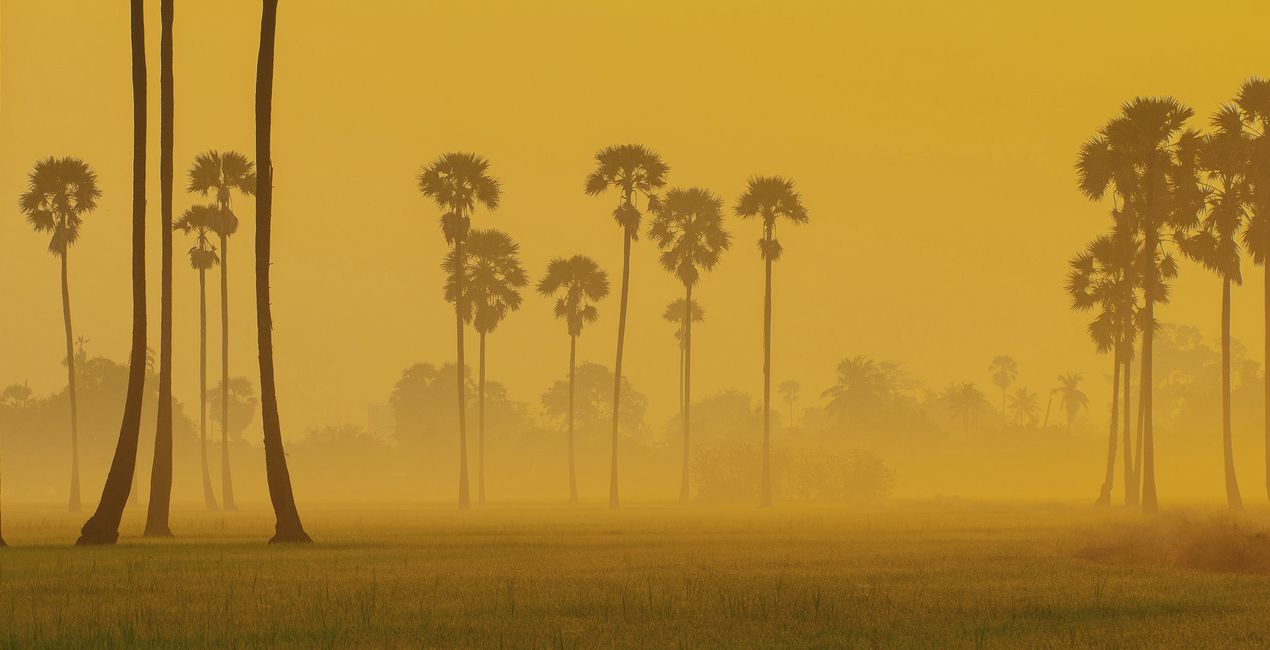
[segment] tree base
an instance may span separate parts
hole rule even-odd
[[[117,531],[98,531],[89,529],[91,522],[85,526],[75,544],[77,546],[95,546],[112,545],[116,544],[119,536]]]
[[[302,529],[287,531],[278,530],[275,535],[269,540],[269,544],[290,544],[295,543],[308,544],[313,542],[310,536]]]
[[[174,536],[170,529],[167,525],[157,526],[153,526],[147,525],[143,533],[143,537],[162,538],[172,538]]]
[[[0,538],[0,548],[7,547],[7,544],[3,538]]]
[[[1110,495],[1105,495],[1100,497],[1095,501],[1094,506],[1097,508],[1104,508],[1110,506]]]

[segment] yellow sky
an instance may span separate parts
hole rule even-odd
[[[930,384],[969,379],[987,388],[990,357],[1009,352],[1022,364],[1021,383],[1043,393],[1059,371],[1084,370],[1099,414],[1109,362],[1095,356],[1061,289],[1067,258],[1104,226],[1106,207],[1087,203],[1074,189],[1072,166],[1078,146],[1133,95],[1173,94],[1205,117],[1263,62],[1270,7],[1262,3],[1122,3],[710,1],[282,1],[279,15],[275,99],[274,305],[280,402],[288,436],[316,424],[365,421],[367,403],[383,401],[404,365],[454,358],[452,316],[440,297],[442,239],[437,209],[414,189],[419,166],[446,151],[471,150],[489,158],[505,192],[502,209],[476,215],[476,224],[507,230],[522,244],[525,264],[536,278],[553,256],[588,253],[616,278],[620,271],[621,235],[610,216],[615,197],[589,198],[580,190],[597,148],[635,141],[659,151],[672,167],[671,183],[706,186],[732,203],[750,174],[783,174],[795,179],[811,212],[811,225],[779,232],[787,253],[776,269],[775,378],[802,380],[806,404],[832,381],[835,360],[859,353],[901,361]],[[77,333],[89,338],[91,351],[123,360],[128,346],[131,97],[127,3],[74,0],[1,0],[0,5],[0,372],[0,383],[28,378],[39,393],[64,383],[57,264],[15,208],[29,167],[47,154],[81,156],[98,171],[104,195],[72,253],[71,289]],[[259,17],[258,2],[178,2],[175,30],[177,213],[198,200],[184,193],[183,173],[196,153],[213,147],[253,154],[253,88]],[[756,223],[730,221],[737,245],[694,292],[707,309],[707,321],[695,328],[694,395],[731,388],[761,394],[761,276]],[[635,247],[627,374],[652,400],[651,422],[659,424],[674,406],[676,347],[660,311],[683,291],[657,264],[651,241]],[[489,340],[489,372],[529,404],[566,369],[567,340],[547,301],[533,295]],[[253,206],[238,202],[243,227],[230,245],[233,374],[256,374],[250,256]],[[178,256],[175,285],[178,399],[197,399],[197,277]],[[1215,338],[1220,294],[1215,277],[1187,264],[1163,319],[1198,325]],[[157,155],[158,2],[149,2],[147,31],[151,73],[151,347],[157,347]],[[1254,278],[1235,294],[1234,334],[1260,355],[1262,283]],[[580,342],[579,358],[612,364],[617,302],[610,299]]]

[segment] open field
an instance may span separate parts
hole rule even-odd
[[[1162,529],[1216,520],[1217,510],[1166,514],[1159,523],[1145,525],[1135,516],[1074,506],[902,505],[875,512],[789,505],[774,509],[647,506],[623,509],[505,506],[464,513],[445,507],[307,508],[307,523],[318,545],[268,548],[271,519],[262,509],[225,516],[178,510],[173,517],[179,539],[161,544],[126,536],[117,548],[70,549],[78,518],[19,510],[5,516],[5,537],[14,547],[0,551],[0,646],[13,648],[162,646],[171,647],[845,647],[1266,647],[1270,641],[1270,576],[1116,561],[1108,539],[1150,539]],[[1255,511],[1237,525],[1241,531],[1270,526],[1270,512]],[[141,528],[135,507],[124,522],[126,533]]]

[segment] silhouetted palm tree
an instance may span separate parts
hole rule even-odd
[[[1030,391],[1025,387],[1020,387],[1009,396],[1008,409],[1014,413],[1016,422],[1032,426],[1036,426],[1038,419],[1038,415],[1040,411],[1038,394]]]
[[[678,397],[681,415],[684,407],[683,389],[684,385],[683,377],[684,365],[684,337],[685,331],[684,324],[689,317],[694,322],[701,322],[704,318],[704,309],[696,300],[692,301],[690,310],[686,312],[689,308],[687,303],[681,297],[669,303],[663,313],[663,319],[674,324],[676,328],[674,334],[679,351],[678,380]]]
[[[218,264],[219,260],[215,246],[209,240],[212,226],[218,218],[219,207],[215,205],[197,205],[189,208],[175,224],[174,228],[195,236],[195,243],[189,250],[190,266],[199,272],[199,344],[200,446],[201,465],[205,505],[210,510],[216,510],[218,506],[211,483],[207,449],[207,421],[208,417],[207,402],[207,330],[206,271]]]
[[[1059,385],[1054,389],[1059,398],[1060,405],[1065,410],[1067,429],[1069,433],[1073,423],[1080,412],[1088,407],[1088,396],[1078,388],[1083,378],[1081,373],[1069,373],[1058,376]]]
[[[260,162],[259,185],[256,189],[256,232],[255,236],[256,304],[263,434],[267,483],[276,518],[275,535],[269,543],[308,543],[312,541],[303,528],[295,502],[281,434],[274,373],[269,275],[271,259],[272,196],[271,121],[277,0],[264,0],[263,4],[256,84],[256,159]],[[222,427],[227,430],[228,418],[222,417]],[[224,407],[228,413],[227,399]]]
[[[610,508],[617,508],[619,504],[617,469],[622,370],[630,274],[630,257],[631,245],[638,237],[642,214],[636,201],[642,197],[651,204],[657,190],[665,185],[669,168],[656,153],[640,145],[618,145],[604,148],[595,155],[596,167],[585,180],[585,192],[593,197],[610,188],[620,190],[619,202],[613,213],[615,220],[623,229],[623,267],[619,309],[612,417],[612,443],[610,495]]]
[[[795,403],[797,402],[801,388],[801,384],[797,381],[793,380],[784,380],[778,387],[778,392],[783,400],[787,405],[789,409],[789,428],[795,427]]]
[[[48,251],[59,258],[61,270],[61,291],[64,322],[72,457],[69,502],[70,512],[78,512],[81,506],[79,472],[78,419],[76,384],[76,362],[72,329],[68,275],[68,255],[70,247],[78,240],[80,226],[85,215],[95,209],[97,200],[101,195],[95,174],[86,163],[77,159],[51,157],[37,162],[29,175],[27,189],[19,198],[19,207],[31,227],[37,232],[51,234]]]
[[[1137,98],[1124,106],[1120,115],[1110,121],[1082,148],[1077,166],[1079,188],[1091,200],[1099,200],[1111,189],[1120,200],[1124,226],[1142,238],[1144,258],[1142,324],[1143,338],[1140,388],[1144,422],[1142,507],[1148,514],[1158,511],[1154,465],[1152,386],[1153,337],[1156,321],[1154,314],[1155,304],[1166,302],[1167,296],[1159,269],[1177,266],[1162,248],[1172,232],[1189,228],[1203,203],[1203,197],[1196,182],[1196,154],[1202,139],[1197,132],[1183,128],[1193,112],[1172,98],[1147,99]]]
[[[763,438],[760,500],[762,506],[772,505],[770,468],[771,364],[772,264],[779,259],[784,249],[775,235],[776,222],[783,219],[792,224],[802,224],[808,222],[808,214],[791,180],[774,176],[770,177],[755,177],[749,180],[747,189],[739,199],[735,209],[736,214],[742,218],[759,218],[762,222],[762,236],[757,243],[765,266],[764,287],[764,342]]]
[[[441,225],[446,241],[454,246],[451,254],[457,268],[465,268],[463,245],[470,229],[471,217],[478,204],[492,211],[498,208],[500,197],[500,183],[488,174],[488,161],[478,155],[467,153],[450,153],[442,156],[422,170],[418,178],[418,188],[421,193],[430,198],[442,209]],[[457,373],[459,421],[459,506],[462,510],[470,507],[468,480],[464,372]],[[464,318],[463,313],[464,277],[460,274],[455,276],[454,295],[459,298],[455,304],[457,338],[457,368],[466,368],[464,360]]]
[[[160,305],[161,309],[158,401],[157,410],[156,433],[152,466],[150,495],[144,535],[154,537],[172,537],[169,521],[173,469],[172,410],[172,248],[173,140],[174,99],[173,94],[172,45],[173,0],[161,0],[160,149],[161,286]]]
[[[685,304],[692,305],[693,289],[700,279],[701,272],[712,270],[731,243],[730,237],[723,226],[722,201],[707,190],[698,188],[680,189],[676,188],[653,200],[650,206],[654,216],[648,233],[661,250],[660,261],[662,266],[679,280],[685,288]],[[689,497],[689,457],[691,390],[692,322],[685,309],[684,336],[685,361],[684,366],[683,412],[684,448],[680,500],[686,502]]]
[[[472,230],[467,237],[464,260],[466,271],[462,280],[464,291],[464,320],[472,323],[479,336],[478,405],[478,504],[485,505],[484,443],[485,419],[486,335],[494,330],[508,314],[520,308],[522,298],[518,290],[528,284],[528,276],[519,259],[519,246],[506,233],[496,230]],[[443,269],[448,279],[446,291],[448,301],[454,302],[458,299],[457,264],[452,252],[443,260]]]
[[[829,400],[825,410],[830,417],[843,422],[857,416],[857,412],[889,400],[907,387],[907,382],[899,367],[889,362],[879,362],[861,355],[841,359],[836,367],[837,380],[835,385],[822,392],[822,397]]]
[[[1002,415],[1006,414],[1006,394],[1008,389],[1013,383],[1018,373],[1018,364],[1011,355],[999,355],[994,357],[989,367],[993,382],[1001,390],[1002,400]]]
[[[256,193],[257,183],[255,165],[242,154],[233,151],[221,152],[211,150],[197,156],[188,173],[189,181],[187,191],[205,196],[214,194],[219,209],[210,228],[219,237],[221,313],[221,386],[228,385],[229,371],[228,253],[228,238],[237,232],[239,221],[232,209],[231,200],[234,191],[244,196],[251,196]],[[229,459],[228,441],[222,436],[222,494],[224,508],[229,511],[236,510]],[[222,423],[228,419],[226,413],[222,413]],[[228,400],[222,399],[223,405]]]
[[[557,294],[554,311],[556,317],[565,320],[570,339],[568,436],[570,503],[578,503],[574,453],[574,412],[576,361],[576,342],[585,324],[594,322],[598,317],[597,303],[608,295],[609,289],[607,275],[593,259],[584,256],[576,255],[569,258],[556,258],[549,263],[544,277],[537,285],[538,292],[547,297]]]
[[[1244,241],[1255,264],[1263,266],[1265,277],[1264,323],[1265,331],[1265,367],[1270,369],[1270,80],[1255,77],[1247,80],[1240,89],[1236,102],[1248,132],[1249,143],[1246,179],[1248,183],[1249,201],[1248,225],[1244,235]],[[1266,490],[1270,495],[1270,406],[1264,409],[1265,417]],[[1265,404],[1270,405],[1270,380],[1264,382]]]
[[[124,410],[116,447],[97,509],[83,526],[76,545],[96,545],[113,544],[117,541],[119,524],[133,485],[139,435],[146,362],[145,221],[146,194],[146,74],[143,0],[132,0],[130,10],[133,95],[133,190],[132,213],[132,335],[129,371]]]
[[[990,409],[986,397],[973,383],[967,382],[949,384],[943,392],[941,397],[950,415],[955,419],[961,420],[964,434],[969,435],[971,426],[975,424],[982,413]]]

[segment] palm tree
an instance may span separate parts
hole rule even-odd
[[[792,380],[784,380],[778,387],[778,392],[783,400],[787,405],[789,409],[789,428],[795,427],[795,412],[794,408],[799,396],[801,385],[798,381]]]
[[[595,155],[596,167],[585,180],[585,193],[594,197],[610,188],[619,190],[619,202],[613,213],[614,218],[623,229],[623,267],[619,309],[612,417],[610,508],[617,508],[619,504],[617,469],[618,465],[618,444],[623,358],[630,274],[630,255],[632,242],[638,238],[642,214],[636,201],[641,197],[651,204],[656,191],[665,185],[669,168],[656,153],[640,145],[618,145],[604,148]]]
[[[172,46],[173,0],[161,0],[160,147],[161,287],[160,301],[161,305],[159,376],[156,434],[152,467],[150,496],[144,535],[154,537],[172,537],[169,522],[173,467],[172,410],[172,249],[173,139],[174,100],[173,93]]]
[[[117,541],[119,524],[132,489],[139,435],[146,362],[145,222],[146,138],[146,74],[143,0],[130,0],[133,102],[132,290],[133,294],[132,335],[129,371],[124,410],[116,447],[97,509],[83,526],[76,545],[98,545],[113,544]]]
[[[195,236],[195,244],[189,250],[190,266],[199,272],[199,338],[200,350],[199,361],[200,433],[201,467],[206,508],[215,511],[218,507],[211,482],[207,451],[207,338],[206,271],[218,264],[219,260],[215,246],[210,242],[209,235],[212,231],[212,226],[219,217],[219,207],[215,205],[198,205],[190,207],[175,224],[174,228]]]
[[[594,322],[598,317],[597,303],[609,294],[609,285],[607,275],[593,259],[584,256],[576,255],[569,258],[556,258],[549,263],[544,277],[537,285],[538,292],[547,297],[557,294],[554,311],[556,317],[565,320],[570,339],[568,436],[570,503],[578,503],[574,454],[574,411],[576,360],[576,342],[585,324]]]
[[[518,290],[528,284],[528,276],[519,259],[519,246],[506,233],[496,230],[472,230],[467,237],[465,257],[465,272],[461,283],[466,287],[463,298],[464,320],[472,323],[479,336],[478,409],[478,504],[485,505],[484,443],[485,419],[486,335],[494,330],[505,317],[520,308],[522,298]],[[456,302],[458,298],[457,265],[454,255],[450,253],[442,263],[447,278],[446,301]]]
[[[1202,139],[1197,132],[1184,128],[1193,111],[1171,98],[1138,98],[1124,105],[1120,115],[1108,122],[1099,133],[1082,147],[1077,165],[1079,189],[1091,200],[1101,200],[1110,189],[1119,200],[1124,227],[1142,239],[1143,297],[1141,324],[1143,334],[1140,391],[1143,416],[1143,483],[1142,506],[1145,513],[1158,512],[1154,464],[1152,384],[1153,340],[1157,322],[1154,315],[1155,305],[1168,300],[1159,268],[1175,268],[1176,264],[1163,248],[1171,232],[1184,231],[1193,225],[1204,198],[1196,181],[1196,155]]]
[[[825,412],[836,420],[843,421],[859,416],[859,412],[890,400],[910,385],[899,366],[888,362],[879,362],[861,355],[841,359],[836,367],[837,381],[835,385],[823,391],[821,395],[829,400]]]
[[[1263,266],[1265,277],[1265,367],[1270,368],[1270,80],[1254,77],[1244,82],[1236,99],[1249,139],[1246,178],[1248,184],[1249,206],[1248,224],[1244,234],[1244,242],[1255,264]],[[1265,410],[1266,462],[1266,489],[1270,495],[1270,406]],[[1270,381],[1265,381],[1265,404],[1270,405]]]
[[[684,337],[685,331],[684,324],[688,318],[695,322],[701,322],[704,318],[704,308],[694,299],[690,305],[682,299],[675,299],[668,304],[662,315],[663,319],[675,325],[676,328],[674,334],[679,351],[678,380],[678,396],[681,413],[684,406],[683,388],[684,354]]]
[[[942,400],[953,418],[962,420],[964,434],[968,435],[972,425],[976,423],[980,415],[990,408],[984,394],[972,382],[952,383],[943,391]]]
[[[1025,387],[1019,387],[1009,398],[1008,407],[1015,415],[1017,422],[1035,426],[1037,422],[1040,410],[1038,394],[1030,391]]]
[[[61,269],[61,291],[64,320],[72,457],[69,502],[68,509],[77,513],[81,508],[79,472],[78,435],[78,418],[76,392],[76,363],[70,304],[68,273],[68,250],[77,240],[84,216],[95,209],[97,200],[101,195],[95,174],[84,161],[72,158],[49,158],[37,162],[28,177],[27,190],[19,198],[19,207],[29,224],[36,232],[51,233],[48,251],[59,258]]]
[[[993,383],[1000,388],[1002,397],[1002,415],[1006,413],[1006,396],[1008,388],[1012,385],[1018,374],[1018,364],[1011,355],[999,355],[994,357],[989,367],[992,377]]]
[[[1067,430],[1069,433],[1075,419],[1088,405],[1088,396],[1078,388],[1083,378],[1082,373],[1068,373],[1057,376],[1059,384],[1054,390],[1059,398],[1060,405],[1064,410],[1066,417]]]
[[[685,304],[692,305],[693,289],[698,282],[702,271],[712,270],[731,243],[730,236],[723,226],[722,201],[707,190],[697,188],[683,189],[675,188],[652,201],[651,207],[654,217],[648,233],[661,250],[660,261],[663,268],[674,275],[685,287]],[[690,310],[685,309],[684,328],[684,339],[685,360],[684,365],[683,412],[684,450],[680,500],[685,503],[689,497],[689,451],[691,395],[692,320],[689,316]]]
[[[231,198],[235,191],[244,196],[255,196],[258,182],[254,164],[239,152],[210,150],[197,156],[188,173],[189,181],[187,191],[205,196],[214,195],[219,210],[211,224],[211,229],[219,238],[220,265],[221,331],[221,386],[228,386],[229,372],[228,249],[228,238],[237,232],[239,221],[232,209]],[[236,510],[229,459],[228,442],[222,437],[222,493],[224,509],[228,511]],[[227,420],[227,413],[222,412],[222,422]],[[222,405],[229,401],[222,397]]]
[[[441,224],[446,241],[454,246],[451,254],[457,268],[466,268],[463,245],[470,229],[471,217],[479,203],[492,211],[498,208],[501,193],[499,182],[488,174],[488,161],[478,155],[467,153],[450,153],[442,156],[422,170],[418,178],[418,190],[435,202],[442,211]],[[455,305],[457,340],[457,372],[459,427],[459,508],[466,509],[470,507],[468,482],[464,371],[464,279],[462,273],[453,276],[453,293],[457,298]]]
[[[308,543],[312,541],[303,528],[295,501],[282,440],[274,373],[269,275],[271,259],[272,193],[271,120],[277,0],[264,0],[262,15],[256,83],[256,159],[260,162],[259,183],[256,193],[256,304],[263,434],[267,483],[276,518],[275,535],[269,543]],[[228,400],[223,396],[223,433],[228,430]],[[229,381],[224,381],[223,388],[227,391]]]
[[[772,304],[772,263],[779,260],[784,248],[775,236],[776,221],[785,220],[792,224],[803,224],[808,222],[808,214],[791,180],[775,176],[765,177],[759,176],[750,179],[746,190],[739,199],[734,212],[741,218],[760,218],[762,222],[762,236],[757,243],[765,265],[764,286],[764,371],[763,441],[760,503],[764,506],[770,506],[772,502],[770,468],[771,326]]]

